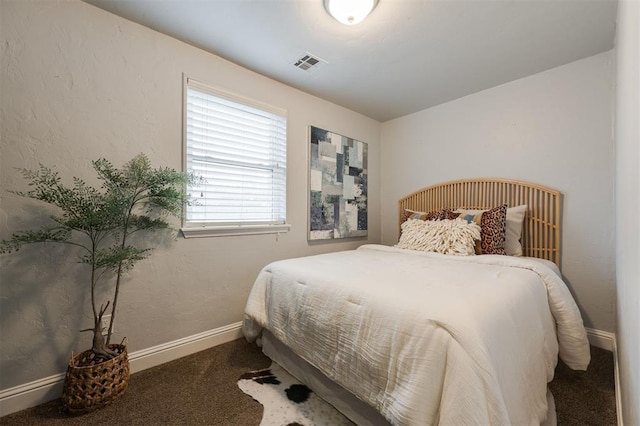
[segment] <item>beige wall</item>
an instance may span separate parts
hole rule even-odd
[[[637,215],[640,211],[640,10],[640,2],[625,0],[619,2],[616,41],[617,88],[616,117],[616,238],[617,318],[618,363],[620,383],[621,415],[625,425],[640,425],[640,228]]]
[[[241,321],[247,294],[260,268],[275,259],[353,248],[365,242],[379,242],[380,123],[264,77],[205,52],[81,2],[0,1],[2,48],[0,171],[1,197],[0,216],[0,240],[8,237],[11,232],[34,226],[44,211],[35,204],[7,193],[6,189],[27,189],[14,167],[36,168],[39,164],[56,165],[62,176],[78,176],[91,180],[90,160],[105,157],[119,166],[140,152],[146,153],[154,164],[181,169],[182,137],[182,73],[221,88],[288,110],[288,220],[293,230],[282,235],[179,239],[170,246],[160,246],[150,258],[137,266],[123,287],[116,324],[117,338],[128,337],[130,351],[136,351]],[[75,262],[73,249],[52,246],[27,248],[17,254],[0,257],[1,278],[0,390],[62,372],[71,353],[89,348],[90,336],[77,330],[91,326],[85,270]],[[369,143],[369,239],[310,245],[307,241],[307,131],[311,124]]]
[[[614,296],[614,156],[612,132],[613,80],[614,68],[612,51],[601,54],[487,90],[407,116],[383,123],[382,185],[383,243],[392,245],[397,239],[397,199],[427,185],[462,178],[485,177],[510,178],[538,183],[560,190],[564,195],[562,258],[563,273],[581,309],[587,326],[610,332],[615,331]]]
[[[356,247],[364,242],[396,243],[397,198],[423,186],[451,179],[490,176],[527,180],[555,187],[565,193],[563,271],[590,327],[614,331],[614,178],[617,174],[618,212],[637,210],[637,199],[627,195],[638,191],[638,131],[630,118],[618,125],[618,168],[615,172],[612,136],[613,53],[604,53],[383,124],[268,79],[226,61],[81,2],[0,1],[2,72],[0,83],[0,239],[41,220],[40,207],[6,193],[6,189],[26,189],[13,167],[35,168],[40,163],[57,166],[61,174],[92,178],[89,161],[104,155],[118,165],[144,151],[155,164],[181,168],[182,73],[239,94],[289,110],[288,216],[293,230],[282,236],[250,236],[177,240],[170,246],[158,248],[151,258],[137,266],[123,290],[117,327],[120,336],[127,334],[132,352],[240,321],[246,296],[258,270],[271,260]],[[0,256],[0,390],[62,372],[70,352],[88,348],[90,336],[77,331],[89,325],[88,295],[82,268],[75,263],[67,249],[32,247],[16,255]],[[307,176],[307,126],[311,124],[369,142],[370,168],[369,240],[309,245],[306,240]],[[638,274],[632,263],[618,263],[618,317],[626,424],[638,423]],[[618,63],[631,61],[637,72],[637,25],[627,19],[618,34]],[[618,109],[631,117],[639,112],[626,88],[639,85],[636,77],[618,74]],[[638,239],[618,226],[618,250],[638,249]],[[623,1],[621,9],[638,14],[637,3]]]

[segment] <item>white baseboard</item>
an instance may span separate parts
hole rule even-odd
[[[129,355],[130,367],[132,373],[147,369],[206,349],[241,338],[242,334],[241,330],[242,322],[239,322],[222,327],[156,346],[146,349],[134,352]]]
[[[614,333],[607,332],[600,330],[589,328],[585,328],[587,332],[587,336],[590,344],[596,347],[607,350],[613,352],[615,337]]]
[[[203,350],[238,339],[242,337],[241,328],[242,323],[238,322],[181,339],[134,352],[129,354],[130,368],[133,373],[159,365]],[[65,374],[61,373],[41,379],[0,391],[0,417],[58,398],[62,395]]]
[[[607,332],[595,329],[586,328],[588,338],[591,345],[607,350],[612,352],[613,356],[614,368],[615,394],[617,419],[618,426],[623,426],[621,397],[620,390],[620,381],[616,337],[614,333]]]
[[[617,422],[618,426],[623,426],[622,407],[622,402],[620,382],[620,375],[618,361],[617,342],[614,334],[613,345],[614,374],[615,386],[615,394],[616,404]]]

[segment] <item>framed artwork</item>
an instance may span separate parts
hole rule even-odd
[[[367,144],[314,126],[310,126],[309,138],[310,142],[309,171],[309,240],[327,240],[367,236],[367,185],[368,167]]]

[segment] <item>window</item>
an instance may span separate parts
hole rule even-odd
[[[282,110],[217,90],[187,78],[185,90],[185,130],[184,138],[186,171],[195,173],[204,179],[203,183],[187,188],[194,203],[187,207],[185,223],[182,230],[185,237],[286,232],[290,228],[286,223],[286,112]]]

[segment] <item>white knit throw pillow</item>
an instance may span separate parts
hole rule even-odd
[[[480,240],[480,226],[472,222],[470,223],[463,219],[458,218],[453,220],[439,220],[435,221],[409,220],[405,221],[402,225],[402,234],[396,247],[404,249],[433,252],[456,255],[475,255],[475,240]]]

